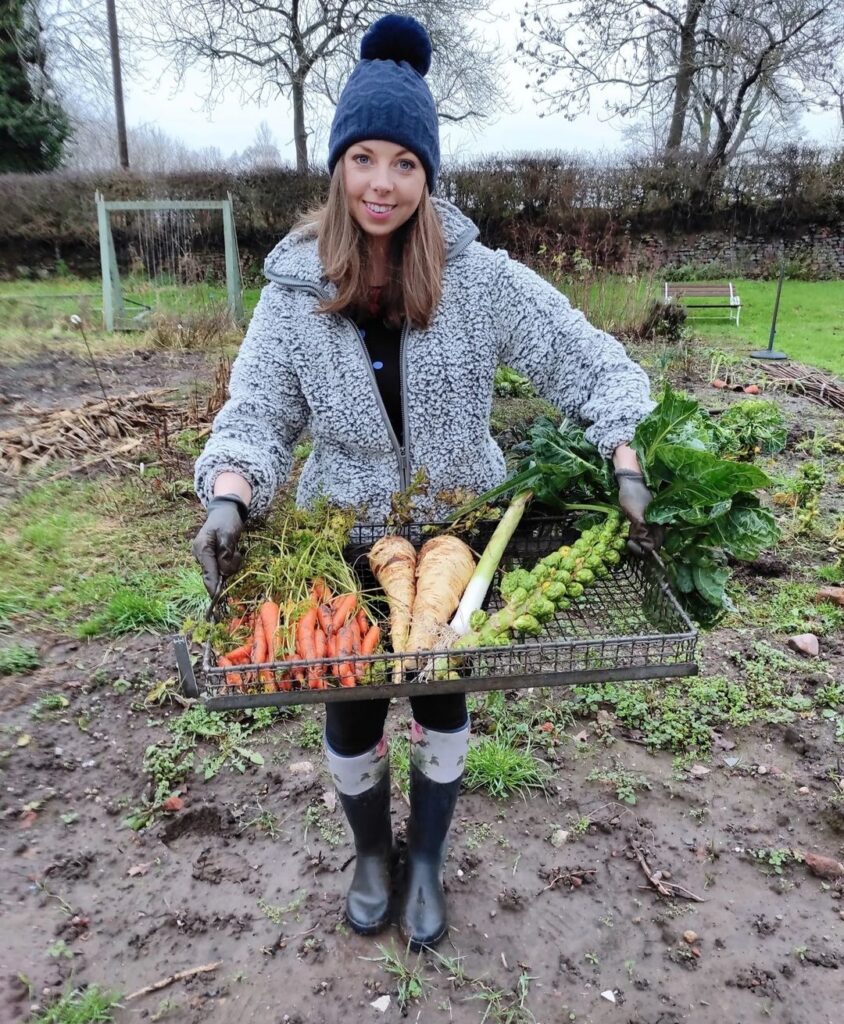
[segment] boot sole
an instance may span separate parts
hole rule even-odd
[[[373,924],[362,925],[355,921],[345,912],[345,919],[355,933],[365,936],[375,935],[384,930],[389,926],[391,919],[391,915],[389,914],[381,920]]]

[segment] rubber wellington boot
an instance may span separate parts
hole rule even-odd
[[[369,935],[382,930],[390,921],[391,872],[393,843],[390,815],[390,771],[384,770],[374,786],[356,795],[337,793],[353,834],[356,854],[354,875],[346,899],[346,917],[352,928],[360,934]]]
[[[400,918],[400,930],[404,939],[415,952],[424,947],[433,948],[443,937],[447,930],[446,902],[442,879],[447,847],[447,836],[460,788],[462,775],[450,782],[436,782],[423,773],[414,763],[410,765],[410,816],[407,829],[407,853],[406,886]]]

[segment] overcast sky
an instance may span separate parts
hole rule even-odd
[[[203,108],[204,84],[201,75],[194,74],[178,92],[172,77],[164,73],[157,85],[152,82],[155,72],[149,68],[148,85],[130,84],[126,97],[127,119],[131,125],[154,124],[194,149],[217,145],[225,156],[250,146],[261,121],[268,122],[284,160],[295,162],[291,112],[284,98],[263,107],[243,104],[234,90],[210,114]],[[508,92],[514,111],[489,120],[475,135],[457,126],[442,127],[441,137],[442,158],[467,158],[488,153],[558,149],[597,152],[614,150],[624,145],[619,122],[607,123],[601,118],[601,102],[593,104],[592,112],[571,123],[560,115],[539,117],[531,92],[526,87],[527,75],[511,61],[507,66]],[[497,36],[512,50],[518,35],[519,14],[514,0],[497,0],[495,6],[502,19],[485,31],[493,38]],[[836,113],[805,115],[803,125],[807,139],[828,144],[840,138]],[[327,136],[317,141],[314,158],[325,159]]]

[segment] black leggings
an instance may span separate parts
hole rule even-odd
[[[346,702],[326,703],[326,738],[332,750],[342,756],[356,756],[372,748],[381,739],[389,706],[389,699],[365,699]],[[465,693],[449,693],[431,696],[411,697],[410,701],[414,719],[422,726],[437,731],[457,730],[465,726],[468,718]]]

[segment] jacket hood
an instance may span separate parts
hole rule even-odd
[[[325,279],[317,250],[317,241],[313,234],[300,231],[290,233],[281,240],[268,255],[264,264],[264,274],[269,280],[292,279],[323,287]],[[435,196],[430,198],[441,220],[446,244],[446,258],[451,259],[479,236],[478,227],[455,206],[446,200]]]

